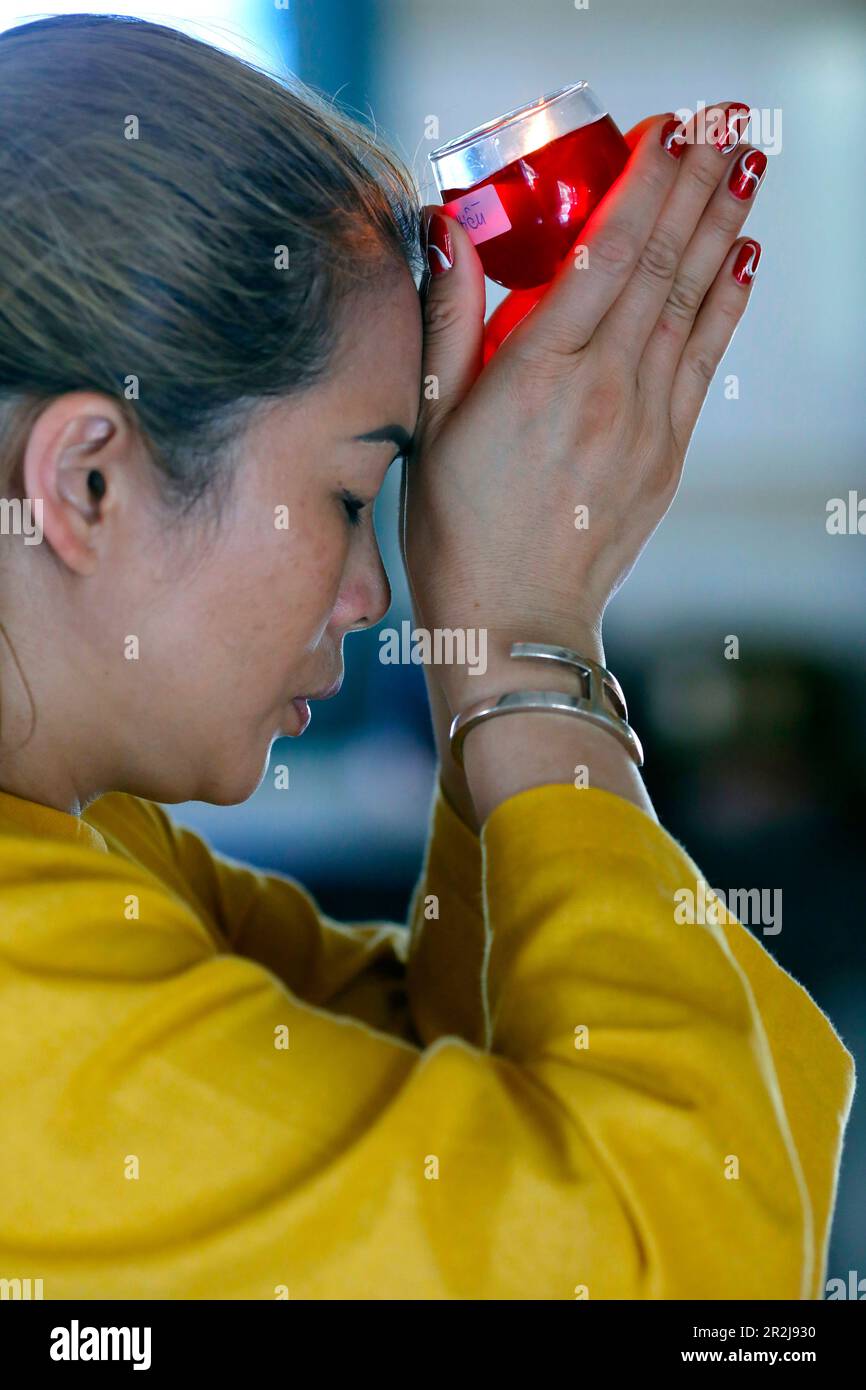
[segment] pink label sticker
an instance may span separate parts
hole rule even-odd
[[[477,245],[510,230],[512,225],[508,217],[495,186],[488,184],[473,192],[464,195],[444,205],[443,211],[452,216],[464,227],[473,243]]]

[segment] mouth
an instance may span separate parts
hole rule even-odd
[[[311,712],[306,698],[302,697],[296,697],[291,700],[291,706],[297,715],[299,720],[299,726],[297,730],[297,734],[303,733],[310,723],[311,717]]]
[[[339,691],[343,682],[344,672],[329,686],[319,691],[292,698],[291,704],[298,717],[299,725],[296,736],[303,733],[310,723],[311,713],[308,702],[315,699],[322,700],[334,697]]]
[[[328,699],[333,697],[338,693],[343,683],[344,675],[342,674],[329,686],[321,690],[294,697],[296,701],[307,701],[313,699]]]

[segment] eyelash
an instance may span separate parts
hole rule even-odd
[[[346,489],[342,489],[342,496],[343,503],[349,525],[354,528],[360,526],[360,514],[368,504]],[[392,463],[405,460],[408,456],[405,450],[396,456]]]
[[[364,509],[367,504],[362,500],[347,490],[343,490],[342,498],[349,525],[357,528],[360,524],[360,514]]]

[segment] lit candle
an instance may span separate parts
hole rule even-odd
[[[585,81],[565,87],[482,125],[432,152],[430,158],[445,211],[460,221],[474,243],[487,277],[514,291],[491,316],[485,335],[485,362],[542,295],[563,260],[572,249],[586,220],[625,166],[630,152],[622,134]]]
[[[549,283],[593,209],[624,168],[630,152],[621,133],[586,82],[572,84],[483,125],[434,151],[430,156],[445,211],[462,223],[476,246],[486,275],[509,289],[531,289]]]

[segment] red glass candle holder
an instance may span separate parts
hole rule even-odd
[[[547,285],[576,241],[585,221],[626,165],[630,151],[620,131],[587,84],[582,81],[560,89],[489,122],[435,150],[429,155],[445,211],[460,221],[474,243],[487,277],[512,290],[531,291]],[[511,314],[508,331],[541,295],[514,296],[507,314],[500,314],[500,328]]]

